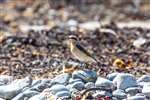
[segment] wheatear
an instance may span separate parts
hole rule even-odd
[[[97,59],[92,56],[89,52],[80,45],[76,36],[72,35],[70,36],[69,37],[69,47],[71,52],[75,58],[76,58],[80,61],[84,62],[88,62],[92,63],[95,62],[93,63],[98,63]]]

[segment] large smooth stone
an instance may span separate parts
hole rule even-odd
[[[86,85],[81,81],[77,81],[73,83],[67,85],[67,87],[70,91],[71,88],[74,88],[78,90],[83,90],[84,89],[84,85]]]
[[[145,96],[130,96],[132,97],[128,97],[127,100],[146,100]]]
[[[34,79],[34,84],[32,84],[31,90],[35,90],[36,91],[41,92],[45,89],[50,87],[52,84],[50,80],[41,80],[35,81]]]
[[[0,75],[0,86],[3,85],[9,84],[13,81],[13,77],[12,76],[4,75]]]
[[[124,73],[120,73],[122,74],[118,74],[113,81],[114,85],[118,88],[117,89],[125,90],[127,88],[132,87],[136,87],[137,85],[137,83],[135,78],[132,74]]]
[[[13,100],[23,100],[28,99],[35,95],[39,94],[39,92],[28,89],[22,93],[18,94],[17,96],[12,99]]]
[[[68,91],[61,91],[59,92],[54,95],[58,98],[62,98],[60,99],[63,100],[69,98],[71,95],[72,94]]]
[[[109,79],[110,81],[114,81],[112,80],[120,73],[117,72],[113,72],[115,73],[111,73],[106,76],[108,80]]]
[[[107,79],[100,77],[98,77],[95,84],[96,87],[102,87],[102,89],[112,89],[110,90],[114,89],[114,85],[113,82]]]
[[[67,85],[69,80],[70,76],[68,73],[65,73],[61,74],[57,76],[53,79],[52,80],[52,84],[57,83],[65,85]]]
[[[0,86],[0,97],[6,99],[11,99],[21,92],[25,87],[30,87],[32,83],[32,79],[30,77],[26,77],[26,78],[13,81],[11,84],[7,85]]]
[[[45,95],[43,94],[39,94],[37,95],[36,95],[30,98],[29,100],[47,100]]]
[[[137,81],[138,83],[141,82],[150,82],[150,75],[144,75],[140,77]]]
[[[76,79],[70,78],[69,83],[70,84],[72,84],[79,81],[82,81],[82,79]]]
[[[73,79],[77,79],[75,78],[79,79],[78,78],[81,79],[85,82],[95,82],[97,78],[97,75],[95,71],[89,70],[81,70],[73,72],[72,77]]]
[[[87,82],[89,83],[86,83],[84,87],[87,89],[94,88],[95,87],[95,83],[91,82]]]
[[[138,85],[142,87],[146,84],[150,82],[150,75],[144,75],[140,77],[137,81]]]
[[[142,91],[142,93],[149,97],[150,97],[150,83],[148,83],[144,85]]]
[[[138,87],[132,87],[128,88],[124,91],[131,96],[133,96],[138,93],[141,93],[142,92],[142,88]]]
[[[99,91],[95,93],[94,94],[93,96],[97,98],[100,97],[111,97],[113,95],[109,92],[105,91]]]
[[[118,89],[114,91],[113,90],[113,94],[112,92],[113,96],[117,97],[117,98],[122,100],[123,99],[127,97],[126,93],[122,90]]]
[[[67,87],[61,84],[55,84],[57,85],[53,85],[50,89],[54,95],[55,94],[58,92],[63,91],[70,91],[66,88]]]

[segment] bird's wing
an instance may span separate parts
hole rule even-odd
[[[77,42],[76,47],[87,55],[92,58],[97,62],[97,60],[88,52],[80,45],[79,45]]]

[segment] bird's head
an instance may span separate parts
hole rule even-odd
[[[77,36],[73,35],[70,35],[69,38],[69,42],[72,43],[76,43],[78,40]]]

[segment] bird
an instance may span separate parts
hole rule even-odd
[[[69,45],[70,51],[75,58],[82,62],[86,62],[87,64],[87,62],[94,63],[99,63],[97,59],[93,56],[80,44],[78,39],[77,36],[73,35],[70,35],[69,38]]]

